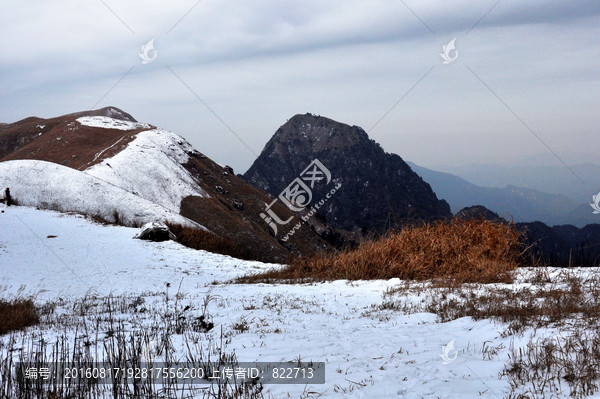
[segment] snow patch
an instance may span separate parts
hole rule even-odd
[[[80,171],[54,163],[34,160],[16,160],[0,162],[0,180],[3,185],[10,187],[13,195],[20,205],[59,210],[65,212],[74,212],[101,217],[112,222],[116,211],[119,215],[120,221],[127,224],[139,224],[163,220],[190,226],[203,227],[188,219],[158,204],[149,201],[112,184]]]
[[[92,127],[112,129],[122,130],[126,131],[140,129],[148,129],[152,127],[148,124],[139,123],[115,119],[109,117],[103,116],[87,116],[78,118],[77,121],[82,125]]]
[[[85,170],[88,174],[128,191],[179,214],[182,199],[188,196],[210,197],[208,193],[203,190],[183,166],[189,159],[188,152],[194,151],[193,147],[181,137],[174,133],[160,129],[156,129],[138,133],[133,141],[122,151],[110,158]]]

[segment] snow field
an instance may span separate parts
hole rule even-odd
[[[238,285],[227,282],[236,277],[278,266],[239,260],[226,256],[188,249],[173,242],[153,243],[132,239],[137,229],[94,224],[82,217],[22,207],[10,207],[0,214],[0,286],[5,295],[34,295],[39,303],[61,299],[57,313],[71,314],[74,303],[85,298],[100,301],[109,294],[118,302],[142,298],[146,312],[117,314],[132,329],[145,329],[160,322],[160,311],[165,308],[165,297],[178,298],[179,308],[189,306],[189,317],[201,314],[205,299],[213,298],[206,307],[216,327],[207,334],[198,334],[199,339],[219,339],[221,327],[227,339],[227,350],[235,352],[239,361],[322,361],[326,363],[326,384],[308,387],[293,385],[269,385],[265,389],[276,398],[299,397],[307,392],[318,392],[324,398],[503,398],[508,392],[508,382],[498,377],[506,362],[509,348],[524,346],[533,334],[539,338],[557,333],[550,329],[529,330],[523,335],[501,336],[507,325],[486,320],[475,321],[467,316],[447,323],[438,323],[436,315],[428,313],[405,314],[379,307],[389,289],[400,285],[400,280],[351,282],[343,281],[299,285],[277,284]],[[57,327],[42,324],[29,330],[39,329],[49,340],[65,332]],[[174,349],[184,357],[187,335],[174,336]],[[427,297],[427,291],[408,295],[405,300],[420,303]],[[443,350],[454,339],[454,349],[446,353],[446,365]],[[485,346],[497,349],[497,353],[484,353]],[[238,327],[245,324],[247,331]]]

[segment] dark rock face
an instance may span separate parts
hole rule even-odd
[[[537,256],[543,259],[549,266],[596,266],[600,265],[600,224],[594,224],[588,225],[582,228],[578,228],[572,225],[563,225],[550,227],[540,222],[535,222],[531,223],[521,223],[517,224],[517,228],[525,232],[528,244],[533,245],[531,251]]]
[[[464,208],[455,214],[454,218],[465,220],[477,220],[500,221],[505,221],[499,215],[483,206],[479,205]]]
[[[249,170],[244,175],[244,179],[277,197],[288,186],[317,158],[331,174],[331,181],[327,184],[320,182],[311,188],[312,204],[325,198],[333,187],[340,187],[318,210],[333,226],[349,230],[360,229],[382,232],[389,228],[417,220],[433,220],[451,217],[450,208],[446,202],[438,199],[429,186],[397,155],[387,153],[359,127],[346,125],[327,118],[307,114],[295,116],[278,129]]]

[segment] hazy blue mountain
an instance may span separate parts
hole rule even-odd
[[[516,222],[527,222],[540,221],[550,225],[572,224],[581,227],[587,224],[600,222],[600,215],[592,215],[592,208],[586,203],[582,203],[564,195],[543,192],[535,189],[519,187],[515,185],[506,185],[502,187],[485,187],[474,184],[461,177],[452,174],[431,170],[409,162],[409,166],[430,185],[439,198],[446,199],[454,213],[463,208],[475,205],[482,205],[505,218],[512,219]]]
[[[568,168],[559,163],[550,163],[551,159],[537,157],[531,160],[529,165],[524,162],[518,166],[506,166],[491,164],[475,164],[455,166],[444,166],[442,171],[459,176],[476,185],[486,187],[505,187],[509,185],[528,188],[552,194],[564,195],[575,200],[580,204],[590,202],[593,195],[600,191],[600,165],[593,163],[584,163],[572,164]]]
[[[561,152],[560,155],[561,161],[553,154],[549,152],[543,152],[518,159],[510,163],[511,166],[564,166],[561,162],[562,159],[567,165],[577,165],[589,163],[594,164],[600,164],[600,158],[598,154],[578,152]]]

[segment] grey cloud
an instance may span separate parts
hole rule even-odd
[[[479,134],[482,130],[505,134],[523,145],[511,149],[523,154],[540,152],[539,144],[524,137],[500,103],[463,67],[466,62],[552,143],[561,143],[561,127],[576,122],[577,132],[592,132],[600,122],[592,110],[597,108],[597,96],[593,90],[600,55],[598,17],[600,2],[588,0],[569,2],[555,0],[501,1],[467,37],[466,33],[497,1],[404,1],[436,34],[432,34],[402,3],[396,0],[263,1],[225,2],[204,0],[168,34],[173,25],[195,4],[196,0],[158,1],[105,2],[135,31],[134,35],[99,1],[77,2],[62,0],[0,2],[0,103],[0,121],[7,122],[30,115],[49,116],[87,108],[109,90],[134,64],[136,68],[98,106],[114,104],[142,119],[178,131],[219,161],[228,162],[231,155],[240,162],[233,167],[243,171],[252,158],[229,134],[163,66],[170,65],[215,110],[259,150],[272,132],[294,113],[315,112],[368,128],[433,65],[437,68],[371,134],[387,148],[424,165],[470,156],[461,145],[475,137],[484,144],[482,158],[504,158],[508,149],[499,139]],[[442,45],[456,35],[460,53],[459,62],[443,68],[438,54]],[[156,36],[157,62],[141,66],[137,53],[141,45]],[[568,145],[575,151],[600,145],[595,138],[573,139]]]

